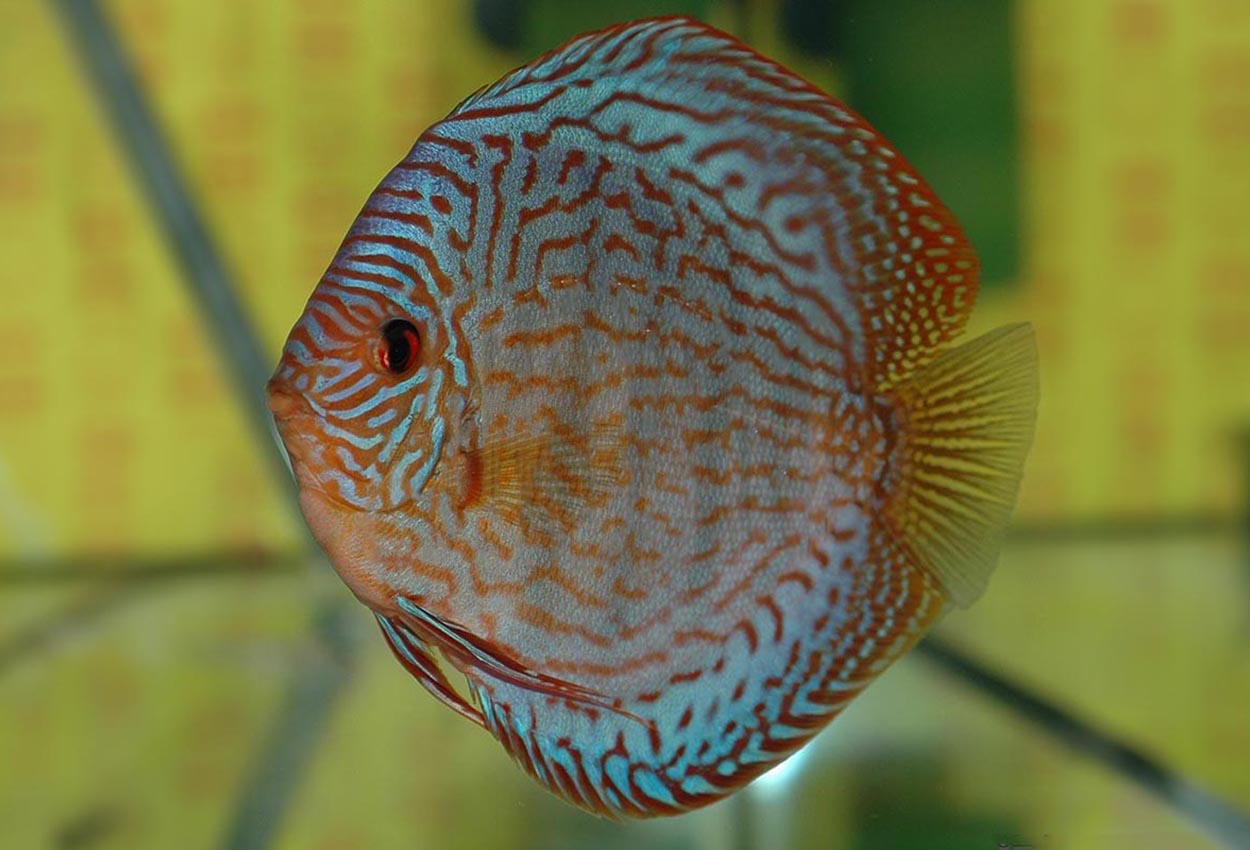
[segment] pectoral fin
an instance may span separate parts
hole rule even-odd
[[[562,430],[489,438],[466,452],[463,458],[461,509],[480,507],[490,511],[508,523],[535,531],[572,531],[584,509],[602,504],[622,480],[622,440],[619,426],[603,423],[584,431]]]

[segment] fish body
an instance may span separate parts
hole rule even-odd
[[[1031,436],[1036,396],[1032,336],[1025,326],[1006,328],[954,349],[977,292],[977,259],[953,217],[900,155],[858,115],[724,33],[675,17],[622,25],[578,38],[475,94],[425,133],[368,200],[291,334],[270,387],[271,403],[301,487],[301,504],[313,533],[355,595],[373,611],[398,660],[443,703],[486,728],[543,784],[581,807],[618,817],[677,813],[720,799],[801,746],[950,607],[974,601],[992,569]],[[467,679],[468,699],[450,685],[439,657]]]

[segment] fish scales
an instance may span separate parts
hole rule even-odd
[[[891,401],[961,331],[976,292],[976,259],[954,220],[910,166],[862,118],[726,35],[684,18],[619,26],[575,40],[476,94],[427,132],[370,197],[295,328],[275,378],[281,399],[299,393],[299,414],[276,408],[301,486],[310,526],[355,594],[376,612],[401,662],[448,705],[486,726],[536,779],[582,807],[614,815],[672,814],[718,799],[798,748],[934,622],[963,576],[946,562],[951,492],[910,485],[906,505],[894,508],[909,463],[938,470],[945,444],[900,437],[906,411]],[[381,323],[399,317],[419,331],[420,354],[408,379],[391,383],[365,367]],[[475,705],[461,701],[429,663],[432,648],[467,676]],[[1031,419],[1013,409],[1014,471],[1017,479]],[[961,391],[963,369],[930,383]]]

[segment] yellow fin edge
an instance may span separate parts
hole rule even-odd
[[[967,607],[983,594],[993,570],[1015,504],[1025,460],[1033,438],[1038,398],[1038,366],[1034,334],[1030,324],[1006,325],[940,355],[888,392],[895,404],[897,435],[890,463],[885,518],[894,535],[914,554],[917,564],[935,579],[947,597],[959,607]]]

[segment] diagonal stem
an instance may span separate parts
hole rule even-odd
[[[181,268],[182,278],[205,319],[246,417],[278,480],[289,486],[291,497],[295,496],[294,485],[268,411],[263,387],[271,370],[253,325],[237,293],[234,279],[217,248],[133,71],[107,19],[95,0],[55,0],[55,5],[131,167],[132,176],[138,182],[167,243]]]
[[[1232,848],[1250,848],[1250,816],[1132,745],[1096,727],[1010,678],[998,673],[939,638],[928,636],[916,648],[929,661],[1059,740],[1074,751],[1100,762],[1124,779],[1146,790],[1218,840]]]
[[[263,387],[269,371],[263,350],[229,272],[206,227],[113,28],[95,0],[53,0],[67,34],[80,59],[164,237],[181,267],[183,278],[206,321],[245,414],[276,478],[285,485],[288,506],[297,509],[297,491],[268,413]],[[337,694],[346,682],[352,651],[343,623],[345,602],[341,594],[316,613],[312,648],[325,651],[326,663],[302,665],[289,684],[283,713],[279,715],[244,781],[223,846],[232,850],[259,850],[270,845],[327,723]]]

